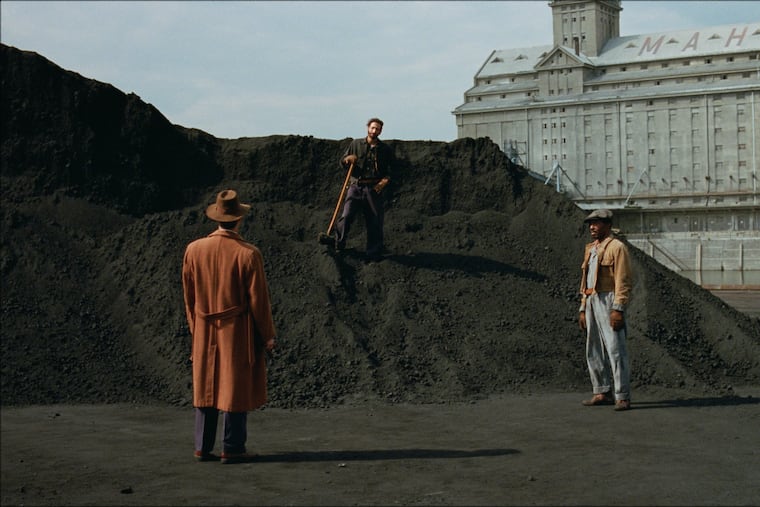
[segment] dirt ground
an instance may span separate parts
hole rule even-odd
[[[39,55],[2,45],[0,49],[2,141],[0,145],[0,334],[3,360],[0,393],[3,406],[155,402],[187,407],[190,392],[189,335],[182,297],[180,271],[185,245],[216,228],[202,213],[221,188],[235,188],[253,207],[240,232],[262,250],[280,345],[269,370],[269,408],[327,408],[367,397],[392,403],[458,403],[500,394],[531,394],[541,390],[580,392],[588,387],[582,336],[577,325],[579,268],[588,233],[582,222],[587,212],[515,164],[488,137],[444,142],[395,140],[391,124],[383,131],[397,158],[386,190],[385,261],[364,263],[365,230],[359,219],[342,255],[333,255],[315,239],[327,227],[344,174],[337,161],[349,141],[285,135],[262,138],[218,139],[203,132],[174,125],[139,97],[63,69]],[[760,322],[632,248],[635,281],[627,314],[634,385],[689,389],[716,396],[734,394],[743,385],[760,385]],[[349,129],[363,136],[362,125]]]
[[[587,393],[553,393],[499,396],[469,403],[388,405],[370,402],[321,410],[267,409],[251,414],[249,422],[250,449],[261,456],[253,463],[223,465],[218,462],[196,463],[192,457],[192,409],[154,405],[57,405],[2,409],[2,505],[304,505],[720,505],[757,505],[760,500],[760,387],[733,397],[713,397],[681,391],[650,389],[634,393],[633,410],[617,414],[611,407],[582,407],[579,402]]]

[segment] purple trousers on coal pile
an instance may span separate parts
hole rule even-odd
[[[384,208],[381,196],[373,190],[373,186],[352,184],[348,189],[341,215],[337,220],[335,230],[337,242],[340,248],[344,248],[348,237],[349,231],[358,212],[362,211],[365,218],[367,236],[366,247],[366,256],[378,256],[382,254],[384,245],[383,229],[384,225]]]
[[[626,325],[618,331],[613,330],[610,321],[610,314],[614,300],[614,292],[603,292],[588,296],[586,302],[586,319],[587,331],[586,356],[594,394],[613,393],[616,400],[630,400],[630,372],[629,359],[626,344]]]
[[[247,427],[247,412],[222,412],[223,425],[222,429],[223,433],[222,448],[223,453],[246,453]],[[196,408],[195,407],[195,450],[199,450],[204,453],[211,453],[215,445],[219,412],[217,408],[210,407]]]

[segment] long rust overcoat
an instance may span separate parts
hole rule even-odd
[[[267,401],[265,354],[263,344],[275,336],[269,291],[260,249],[246,242],[234,231],[218,229],[208,236],[191,242],[186,249],[183,262],[182,275],[186,315],[192,339],[193,405],[197,407],[212,407],[229,412],[247,412],[259,407]]]

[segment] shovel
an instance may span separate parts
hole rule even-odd
[[[325,244],[330,244],[332,240],[331,236],[336,219],[339,213],[344,200],[345,194],[347,190],[354,166],[353,161],[349,167],[344,181],[341,190],[337,203],[326,233],[319,233],[319,242]]]

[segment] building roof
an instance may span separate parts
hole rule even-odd
[[[597,66],[634,62],[640,62],[691,57],[700,57],[712,55],[726,55],[755,50],[760,51],[760,22],[725,25],[688,30],[672,31],[614,38],[607,42],[598,57],[591,58]]]
[[[526,48],[493,51],[476,75],[479,78],[520,73],[533,72],[536,64],[554,48],[548,44],[547,46],[538,46]]]
[[[689,57],[704,57],[712,55],[726,55],[749,51],[760,51],[760,22],[751,22],[693,29],[627,36],[610,39],[601,50],[599,56],[591,57],[581,54],[576,57],[583,62],[598,67]],[[476,75],[476,79],[523,73],[535,72],[535,68],[555,47],[551,45],[493,51]],[[572,48],[565,48],[572,53]]]

